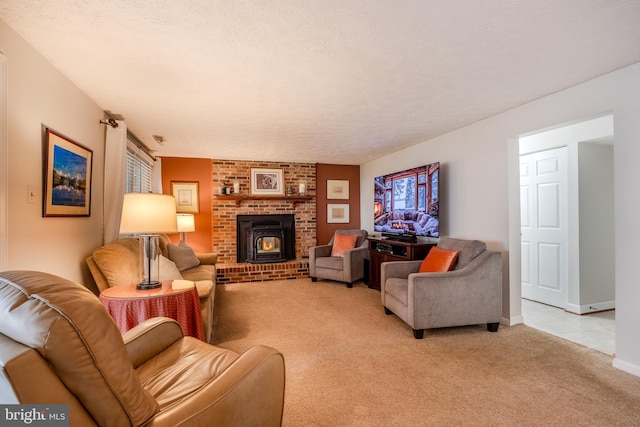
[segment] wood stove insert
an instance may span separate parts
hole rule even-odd
[[[268,214],[266,215],[240,215],[236,216],[237,228],[236,246],[237,252],[237,263],[272,263],[295,259],[295,216],[291,214]]]

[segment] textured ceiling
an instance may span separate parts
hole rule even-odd
[[[348,164],[360,164],[622,67],[640,61],[640,1],[622,0],[274,0],[270,1],[174,0],[0,0],[0,17],[104,109],[123,116],[130,130],[161,156],[195,157]],[[165,136],[166,142],[162,147],[153,140],[152,134]]]

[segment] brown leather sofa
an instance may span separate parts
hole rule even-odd
[[[69,404],[71,426],[276,426],[282,423],[285,382],[284,358],[277,350],[261,345],[253,346],[240,355],[183,335],[177,323],[169,318],[151,318],[122,335],[96,296],[83,286],[50,274],[27,271],[0,272],[0,404]]]
[[[138,239],[132,238],[122,238],[94,250],[91,256],[86,258],[86,262],[99,290],[102,291],[110,287],[134,283],[138,280],[139,270],[139,247]],[[179,271],[168,265],[170,239],[165,235],[160,235],[160,249],[162,256],[166,258],[160,262],[161,279],[182,279],[194,281],[200,298],[201,311],[206,342],[211,342],[213,334],[213,315],[214,311],[216,268],[217,255],[212,253],[202,254],[195,254],[199,262],[197,266]]]

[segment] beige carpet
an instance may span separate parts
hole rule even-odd
[[[521,325],[500,328],[497,333],[487,332],[485,325],[426,331],[424,340],[415,340],[409,327],[394,316],[385,315],[380,302],[380,294],[358,281],[351,290],[336,282],[300,280],[228,284],[217,286],[215,317],[214,344],[240,352],[255,344],[265,344],[280,350],[285,356],[287,378],[283,426],[292,426],[640,426],[640,378],[613,368],[610,356]]]

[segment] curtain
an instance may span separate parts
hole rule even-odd
[[[162,165],[160,157],[156,157],[153,164],[152,173],[152,192],[156,193],[161,194],[163,193],[162,182]]]
[[[127,150],[127,127],[125,122],[117,120],[118,127],[107,126],[105,152],[104,183],[104,243],[106,244],[118,239],[123,199],[126,187],[126,170],[127,164],[126,160]]]

